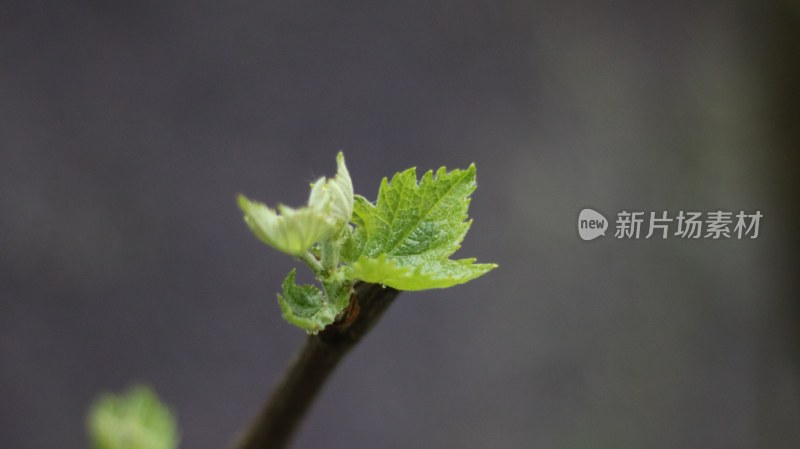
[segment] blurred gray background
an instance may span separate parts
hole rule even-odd
[[[297,436],[296,447],[359,448],[767,448],[800,447],[800,379],[798,375],[796,157],[797,143],[798,7],[792,2],[661,1],[539,2],[210,1],[2,1],[0,9],[0,445],[7,448],[84,448],[84,414],[95,395],[139,381],[149,382],[178,413],[185,449],[223,448],[253,416],[305,335],[282,320],[274,295],[295,262],[257,242],[243,223],[234,198],[239,191],[268,203],[304,203],[309,180],[335,173],[335,153],[344,150],[357,192],[374,199],[381,178],[413,165],[421,170],[477,164],[479,185],[470,209],[475,223],[458,255],[501,264],[498,270],[463,287],[401,295],[375,330],[340,366]],[[762,210],[761,236],[755,240],[578,240],[575,217],[585,205],[604,211]]]

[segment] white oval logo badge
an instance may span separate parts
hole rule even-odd
[[[581,238],[586,241],[592,240],[604,235],[608,227],[608,220],[600,213],[591,209],[586,208],[581,211],[578,218],[578,231]]]

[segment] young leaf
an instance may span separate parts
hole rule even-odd
[[[311,208],[315,208],[327,210],[329,215],[338,229],[350,221],[353,212],[354,200],[353,188],[351,179],[345,163],[343,153],[339,152],[337,155],[337,175],[333,178],[329,180],[321,178],[313,184],[308,203]]]
[[[316,208],[307,207],[295,209],[281,205],[278,206],[278,212],[259,202],[250,201],[243,195],[239,195],[238,199],[240,208],[244,213],[245,221],[253,233],[263,242],[287,254],[298,256],[304,254],[314,243],[331,234],[335,228],[335,224],[321,211]]]
[[[343,246],[342,257],[349,266],[346,271],[350,277],[368,282],[379,283],[403,290],[419,290],[447,287],[469,281],[495,268],[496,264],[474,264],[474,259],[450,260],[450,256],[458,249],[471,223],[467,218],[469,196],[476,189],[474,164],[465,170],[454,170],[448,173],[444,167],[440,168],[434,177],[433,171],[426,172],[418,184],[414,167],[395,175],[391,181],[383,179],[375,206],[360,196],[356,197],[352,221],[356,226],[349,241]]]
[[[244,214],[245,221],[253,233],[265,243],[285,253],[296,256],[304,255],[315,243],[338,234],[351,218],[353,207],[353,190],[351,180],[344,162],[344,155],[340,152],[337,157],[338,172],[333,179],[321,178],[313,183],[307,207],[295,208],[279,205],[276,211],[261,203],[251,201],[243,195],[239,195],[238,200],[239,205]]]
[[[88,428],[93,449],[174,449],[178,447],[179,436],[175,420],[169,409],[161,403],[152,389],[144,386],[135,386],[129,390],[127,394],[119,396],[110,394],[103,395],[92,405],[88,419]]]
[[[391,258],[385,255],[374,258],[360,257],[348,270],[349,274],[354,278],[373,283],[377,283],[390,286],[396,289],[410,291],[449,287],[467,282],[480,276],[495,268],[496,264],[474,264],[475,258],[454,260],[449,259],[435,260],[425,260],[416,265],[402,265],[412,259],[398,258]]]
[[[313,335],[335,321],[337,315],[346,308],[349,302],[350,292],[350,284],[342,285],[336,282],[325,283],[325,292],[312,285],[295,285],[296,270],[292,269],[283,282],[283,294],[278,294],[278,301],[283,313],[283,317],[289,322],[305,330]]]

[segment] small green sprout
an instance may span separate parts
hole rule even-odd
[[[474,259],[449,259],[458,249],[471,224],[467,214],[471,194],[476,188],[474,164],[464,170],[447,171],[443,166],[435,173],[427,171],[418,183],[415,167],[382,180],[376,204],[354,193],[352,183],[341,152],[337,156],[338,173],[331,179],[321,178],[312,184],[307,206],[296,209],[281,205],[275,210],[239,195],[239,204],[249,228],[264,243],[303,261],[311,268],[322,287],[295,284],[295,270],[291,271],[284,281],[278,300],[285,319],[314,335],[335,321],[348,306],[354,283],[360,281],[380,284],[400,290],[421,290],[450,287],[470,281],[496,268],[497,264],[476,264]]]

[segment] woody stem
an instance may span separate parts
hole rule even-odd
[[[271,396],[260,413],[243,435],[231,448],[236,449],[283,449],[288,447],[292,437],[325,382],[345,355],[352,349],[380,318],[399,292],[391,288],[385,288],[376,284],[358,283],[355,287],[355,292],[350,306],[340,320],[327,327],[318,334],[309,336],[304,345],[290,364],[283,377],[275,387]]]

